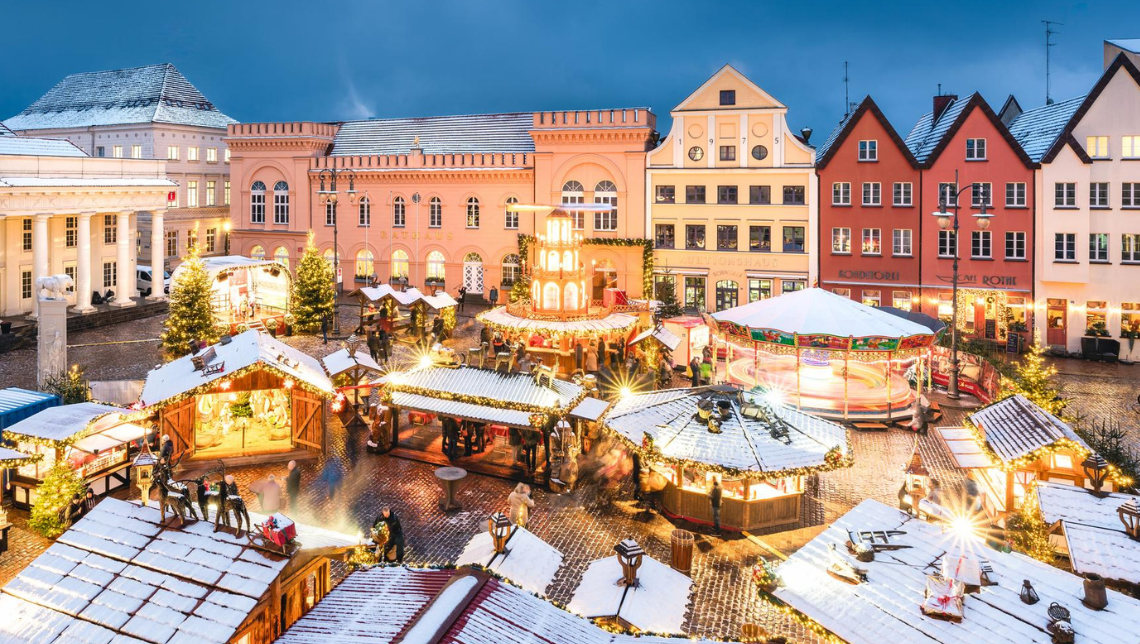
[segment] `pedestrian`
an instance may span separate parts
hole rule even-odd
[[[169,434],[164,434],[161,439],[160,458],[165,458],[168,463],[171,461],[173,455],[174,447]]]
[[[400,275],[399,282],[402,292],[406,292],[408,283],[408,279],[407,275]]]
[[[286,488],[290,512],[296,512],[300,505],[301,479],[301,471],[295,460],[290,460],[287,465]]]
[[[443,342],[443,337],[444,323],[442,317],[436,316],[432,323],[432,329],[431,333],[432,337],[431,344],[435,344],[437,342]]]
[[[632,468],[631,475],[633,482],[633,497],[636,503],[641,501],[641,492],[640,477],[642,468],[640,456],[635,450],[632,454]]]
[[[382,525],[386,525],[388,533],[388,538],[383,548],[383,559],[391,562],[394,549],[394,562],[403,563],[405,546],[405,539],[401,524],[398,518],[389,506],[384,506],[372,526],[376,531],[380,531]]]
[[[383,350],[382,356],[386,364],[392,358],[392,335],[387,329],[381,329],[381,346]]]
[[[470,424],[465,421],[463,421],[461,432],[464,443],[464,456],[469,457],[473,454],[474,429]]]
[[[488,326],[483,326],[480,331],[480,343],[486,345],[490,345],[492,338],[491,331]]]
[[[941,505],[943,500],[942,497],[942,490],[940,480],[931,478],[930,483],[930,490],[927,497],[930,502],[937,505]]]
[[[585,369],[587,373],[595,373],[598,369],[598,348],[596,339],[591,339],[586,353],[585,364]]]
[[[522,443],[522,439],[521,430],[511,425],[508,430],[508,445],[510,446],[512,454],[512,466],[520,463],[520,454]]]
[[[274,474],[269,474],[267,479],[253,483],[249,486],[250,490],[257,494],[262,512],[270,514],[277,512],[281,507],[281,489]]]
[[[88,487],[85,492],[84,499],[84,512],[87,513],[94,509],[97,502],[97,499],[92,489]]]
[[[695,388],[700,386],[700,371],[701,367],[698,358],[694,356],[690,362],[689,366],[690,374],[691,386]]]
[[[467,289],[465,285],[461,285],[458,289],[458,312],[461,313],[464,311],[467,292]]]
[[[320,478],[326,485],[330,502],[334,500],[337,492],[343,480],[340,461],[336,456],[328,460],[322,471]]]
[[[379,337],[375,332],[369,331],[367,337],[367,344],[371,358],[375,361],[377,360],[380,352],[379,345]]]
[[[700,366],[701,381],[705,384],[713,384],[713,366],[711,362],[703,361]]]
[[[496,307],[499,295],[498,287],[492,286],[490,293],[490,302],[492,308]]]
[[[537,459],[537,449],[539,437],[538,430],[531,429],[529,430],[523,430],[523,437],[524,457],[526,466],[527,476],[533,477],[536,469]]]
[[[723,491],[718,477],[713,477],[712,486],[709,492],[709,498],[712,512],[714,531],[719,534],[721,532],[720,515],[722,496]]]
[[[525,528],[529,518],[530,509],[534,507],[534,502],[530,495],[531,491],[530,487],[524,483],[519,482],[515,489],[508,497],[510,510],[509,515],[511,522],[521,527]]]
[[[355,423],[345,427],[345,450],[350,468],[355,467],[358,459],[359,447],[359,443]]]
[[[321,330],[323,338],[323,343],[327,345],[328,341],[329,319],[327,313],[322,313],[320,320]]]

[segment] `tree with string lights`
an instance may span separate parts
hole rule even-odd
[[[67,529],[70,521],[69,510],[73,497],[85,494],[86,485],[83,479],[71,466],[67,460],[56,462],[38,488],[32,505],[28,524],[30,528],[45,537],[53,538],[59,535]]]
[[[212,345],[220,336],[220,330],[211,304],[212,294],[211,278],[199,254],[197,245],[191,245],[187,255],[180,266],[170,291],[168,315],[164,325],[165,329],[161,336],[162,348],[167,358],[171,360],[189,354],[191,341]]]
[[[293,283],[292,306],[296,329],[307,332],[314,332],[320,328],[322,317],[326,315],[331,318],[334,314],[333,269],[316,248],[313,231],[310,231],[305,249],[297,269],[296,277]]]
[[[1056,368],[1045,363],[1045,350],[1040,341],[1039,332],[1035,331],[1033,344],[1018,365],[1014,374],[1014,379],[1020,392],[1029,400],[1055,416],[1061,416],[1066,404],[1060,396],[1060,390],[1055,382]]]

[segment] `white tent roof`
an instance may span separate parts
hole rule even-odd
[[[383,371],[379,364],[366,352],[358,350],[351,357],[347,349],[341,349],[321,359],[324,366],[329,376],[333,377],[359,367],[378,373]]]
[[[559,321],[534,320],[511,315],[503,305],[479,314],[476,319],[485,324],[522,331],[534,331],[556,333],[610,332],[617,331],[625,332],[637,322],[636,317],[622,313],[612,313],[603,318],[563,322]]]
[[[241,256],[234,256],[229,256],[207,257],[201,258],[205,269],[212,278],[222,271],[244,268],[275,265],[282,268],[280,264],[274,260],[259,260]],[[172,284],[176,280],[182,265],[180,265],[171,276]]]
[[[875,337],[898,338],[919,335],[933,335],[929,328],[819,288],[810,288],[739,306],[712,314],[713,318],[719,322],[730,322],[750,328],[777,330],[802,335],[814,334],[844,337]]]
[[[447,307],[457,305],[457,301],[450,295],[445,292],[440,292],[435,295],[426,295],[414,287],[402,291],[387,284],[382,284],[374,287],[363,287],[354,291],[349,295],[360,295],[372,302],[376,302],[386,297],[391,297],[397,301],[400,306],[408,307],[420,301],[424,302],[432,308],[437,310]]]

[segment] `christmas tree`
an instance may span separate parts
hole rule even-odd
[[[334,309],[333,272],[329,264],[318,251],[314,242],[314,233],[310,231],[304,252],[298,266],[293,286],[293,299],[292,304],[297,330],[311,332],[319,330],[324,315],[332,316]]]
[[[73,404],[91,401],[91,389],[83,371],[77,363],[69,370],[59,372],[55,374],[48,375],[42,387],[42,391],[55,394],[59,396],[63,404]]]
[[[1061,416],[1066,403],[1060,398],[1060,391],[1054,383],[1054,377],[1057,372],[1056,368],[1046,364],[1045,359],[1045,350],[1040,342],[1039,333],[1035,331],[1034,336],[1034,341],[1028,352],[1017,366],[1014,378],[1021,393],[1032,402],[1054,415]]]
[[[683,315],[683,311],[676,298],[674,277],[668,276],[661,281],[657,286],[655,296],[660,303],[657,309],[656,316],[658,320],[665,320]]]
[[[1049,526],[1045,523],[1038,504],[1036,490],[1026,493],[1019,511],[1009,517],[1008,526],[1012,544],[1015,549],[1043,562],[1052,563],[1054,558],[1054,550],[1049,538]]]
[[[76,471],[71,468],[67,461],[58,461],[50,471],[37,490],[37,495],[30,512],[29,527],[45,537],[53,538],[65,531],[68,527],[68,516],[70,503],[74,496],[85,494],[86,484]]]
[[[171,286],[168,316],[164,324],[165,330],[161,336],[163,350],[168,359],[172,360],[190,353],[190,341],[195,340],[205,344],[213,344],[221,335],[211,304],[212,284],[196,245],[192,245],[177,274],[177,278]]]

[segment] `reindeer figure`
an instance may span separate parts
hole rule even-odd
[[[191,515],[194,515],[194,511],[185,494],[170,489],[169,485],[170,481],[164,476],[154,479],[160,493],[160,511],[161,521],[165,522],[165,513],[168,507],[173,514],[179,517],[179,525],[180,527],[186,523],[186,515],[188,510]]]
[[[200,489],[189,486],[192,481],[181,481],[173,479],[173,471],[181,463],[182,455],[172,463],[166,462],[165,458],[161,458],[156,469],[156,480],[163,481],[169,493],[181,494],[187,500],[187,507],[190,516],[196,520],[200,519],[194,508],[195,498],[203,509],[202,519],[208,519],[200,493]]]
[[[232,477],[224,476],[220,488],[220,492],[218,496],[218,511],[215,518],[215,532],[218,531],[220,525],[230,528],[229,513],[233,512],[238,533],[242,531],[244,517],[244,525],[247,531],[253,526],[244,501],[238,493],[236,483],[232,482]]]
[[[515,355],[514,351],[504,351],[497,354],[495,366],[495,371],[506,373],[510,373],[514,368],[514,361]]]
[[[483,368],[489,349],[489,344],[486,342],[482,342],[479,346],[468,349],[464,358],[464,364],[467,366],[475,366],[479,368]],[[478,363],[474,362],[477,357]]]

